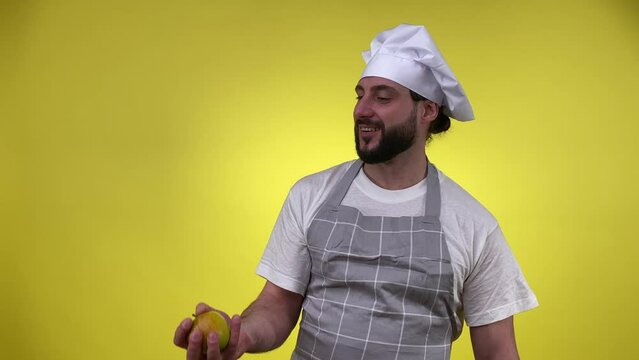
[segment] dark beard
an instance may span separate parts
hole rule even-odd
[[[375,164],[389,161],[399,154],[405,151],[411,147],[415,141],[416,133],[416,108],[414,107],[412,112],[406,120],[400,124],[386,129],[383,123],[364,119],[358,119],[355,123],[355,136],[356,150],[359,157],[364,163]],[[369,125],[374,125],[380,127],[381,135],[381,139],[377,147],[370,150],[360,150],[359,127],[360,124]]]

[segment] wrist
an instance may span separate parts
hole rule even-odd
[[[239,344],[238,348],[239,356],[245,353],[259,352],[256,346],[255,334],[251,334],[250,328],[249,324],[246,323],[244,318],[242,318],[242,324],[240,334]]]

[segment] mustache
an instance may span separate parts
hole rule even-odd
[[[355,125],[358,126],[366,125],[367,126],[373,126],[377,127],[381,129],[384,129],[384,124],[382,121],[373,119],[363,118],[356,118],[355,121]]]

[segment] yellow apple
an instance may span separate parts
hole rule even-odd
[[[214,310],[205,312],[196,316],[193,322],[191,333],[197,328],[202,334],[202,338],[203,352],[206,353],[208,336],[212,331],[216,332],[218,336],[220,349],[222,350],[227,347],[230,335],[229,325],[225,317],[224,317],[218,312]]]

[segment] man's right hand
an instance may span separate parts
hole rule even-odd
[[[280,346],[287,338],[296,324],[302,307],[303,296],[287,290],[267,281],[258,298],[243,312],[241,318],[236,315],[231,319],[221,311],[216,310],[230,322],[230,338],[228,346],[224,351],[220,352],[216,334],[209,335],[209,339],[203,339],[201,334],[197,331],[191,332],[193,321],[189,318],[183,320],[175,331],[174,344],[187,350],[187,360],[235,360],[246,352],[263,352],[272,350]],[[215,309],[201,302],[196,308],[196,315]],[[201,349],[203,340],[207,342],[207,353],[203,354]]]
[[[241,332],[241,320],[239,316],[235,314],[232,319],[225,313],[215,309],[204,303],[201,303],[196,306],[195,315],[214,310],[219,312],[227,321],[230,325],[230,338],[227,346],[221,353],[219,347],[219,339],[215,332],[210,333],[207,339],[203,339],[201,331],[196,330],[191,333],[193,322],[191,318],[186,318],[180,323],[175,332],[174,339],[174,344],[187,350],[187,360],[234,360],[240,357],[246,348],[246,344],[240,347],[240,343],[248,340],[247,336]],[[207,353],[202,353],[202,344],[205,340],[207,344]]]

